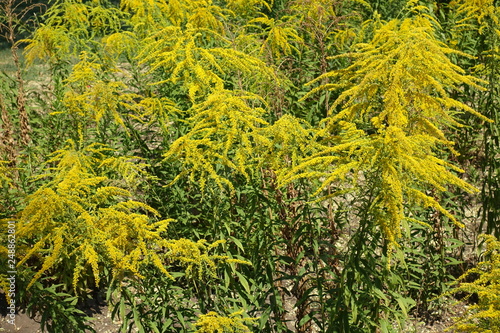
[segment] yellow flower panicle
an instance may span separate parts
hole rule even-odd
[[[460,292],[465,292],[469,296],[476,293],[479,299],[478,303],[469,307],[464,315],[450,328],[460,332],[485,333],[492,333],[500,331],[500,242],[493,235],[484,235],[480,236],[486,241],[486,250],[483,254],[484,260],[478,264],[475,268],[471,269],[458,279],[459,283],[449,294]],[[472,274],[479,276],[472,282],[464,282]]]
[[[49,182],[27,198],[27,205],[22,211],[18,222],[17,237],[33,244],[31,248],[20,247],[21,259],[17,265],[22,266],[31,258],[41,259],[41,267],[36,273],[28,286],[29,287],[45,274],[55,269],[61,269],[72,275],[72,285],[75,293],[81,292],[84,285],[80,282],[91,280],[98,286],[104,267],[111,269],[114,277],[120,279],[132,275],[142,278],[141,268],[147,265],[153,265],[168,277],[174,279],[167,269],[167,265],[179,265],[185,269],[186,277],[199,280],[215,276],[218,264],[250,264],[249,262],[211,253],[215,248],[224,243],[222,240],[209,244],[204,240],[194,242],[186,239],[170,240],[165,238],[165,232],[173,219],[158,220],[158,212],[146,204],[133,199],[132,193],[124,188],[107,185],[111,180],[105,174],[117,174],[124,180],[123,185],[131,183],[134,190],[137,181],[146,179],[147,175],[141,167],[121,158],[109,157],[112,150],[101,145],[94,144],[77,150],[74,143],[69,141],[66,147],[54,153],[47,163],[47,173],[38,178],[49,178]]]
[[[220,263],[251,265],[251,263],[246,261],[232,258],[225,256],[212,254],[208,253],[219,245],[225,243],[224,239],[217,241],[211,244],[207,244],[207,241],[203,239],[196,242],[186,239],[179,239],[177,240],[169,240],[165,245],[168,250],[166,256],[169,262],[178,262],[185,270],[186,276],[190,279],[202,281],[206,280],[207,277],[216,277],[216,270],[218,262]]]
[[[292,17],[285,17],[281,20],[275,20],[264,15],[264,16],[253,19],[247,25],[248,28],[256,28],[258,31],[262,29],[261,25],[266,26],[263,32],[257,34],[265,38],[260,49],[261,54],[267,50],[271,55],[278,59],[283,56],[290,55],[293,51],[300,52],[294,44],[299,44],[304,42],[298,34],[292,23],[286,22],[292,20]]]
[[[154,84],[159,84],[170,82],[177,84],[184,88],[191,100],[195,102],[200,98],[205,98],[210,94],[223,89],[226,76],[232,74],[241,73],[255,81],[261,80],[268,81],[275,79],[273,72],[259,59],[229,47],[230,42],[222,36],[211,30],[193,28],[184,30],[178,27],[166,27],[145,40],[146,45],[138,56],[143,64],[148,64],[151,73],[159,68],[164,72],[165,79]],[[206,47],[207,39],[224,47]]]
[[[212,311],[204,315],[200,315],[199,318],[195,324],[195,326],[199,327],[196,333],[251,333],[250,329],[243,323],[250,322],[257,319],[253,318],[241,318],[242,311],[235,312],[228,316],[222,316],[217,313]]]
[[[261,166],[275,170],[279,173],[286,170],[291,167],[295,167],[302,158],[309,155],[323,147],[312,139],[315,134],[315,130],[305,121],[290,115],[284,115],[274,123],[262,128],[257,147],[256,152]]]
[[[20,43],[28,43],[24,51],[28,63],[32,63],[36,59],[40,59],[49,58],[52,62],[56,62],[64,58],[70,57],[83,51],[88,49],[87,44],[92,42],[93,40],[106,34],[118,32],[121,28],[121,23],[126,15],[117,8],[110,6],[104,6],[98,1],[68,0],[56,0],[49,6],[45,16],[44,24],[36,30],[32,38],[20,40]]]
[[[264,9],[271,11],[271,5],[273,1],[265,0],[226,0],[227,6],[231,11],[240,17],[246,18],[255,16],[258,14]]]
[[[112,157],[104,158],[111,149],[94,144],[77,151],[72,141],[66,147],[54,153],[48,162],[47,173],[42,178],[50,178],[49,182],[26,199],[26,206],[22,211],[18,222],[17,237],[33,244],[32,248],[20,248],[21,258],[17,265],[21,266],[32,257],[42,258],[42,265],[28,286],[30,286],[51,269],[58,268],[72,271],[74,292],[79,292],[79,280],[92,278],[97,286],[104,266],[111,268],[116,276],[131,274],[139,275],[139,267],[148,263],[152,264],[169,276],[157,252],[166,244],[162,234],[172,220],[153,221],[159,216],[154,209],[143,203],[133,200],[133,194],[124,188],[105,185],[110,180],[105,176],[96,175],[100,168],[111,170],[131,182],[138,178],[145,179],[142,168],[128,165],[121,160],[113,164]]]
[[[476,23],[477,25],[478,31],[481,35],[486,30],[497,26],[500,22],[499,9],[494,0],[459,0],[451,2],[451,8],[453,8],[460,19],[456,22],[453,28],[457,30],[456,32],[460,32],[460,31],[473,28]]]
[[[322,129],[317,132],[316,138],[324,147],[287,172],[281,173],[280,182],[284,184],[299,178],[324,178],[316,194],[336,181],[348,179],[353,182],[357,181],[358,175],[371,176],[379,191],[373,207],[374,216],[390,244],[394,246],[401,235],[401,222],[405,217],[404,208],[407,203],[436,209],[455,223],[460,224],[437,200],[426,193],[425,188],[443,191],[449,186],[456,186],[470,192],[477,190],[455,175],[460,169],[437,157],[434,152],[445,147],[453,151],[453,143],[446,139],[443,129],[447,127],[460,126],[453,115],[456,111],[470,112],[485,121],[491,121],[467,105],[451,98],[448,92],[462,83],[481,90],[484,82],[466,74],[449,60],[449,54],[467,55],[447,47],[435,39],[432,20],[420,15],[415,18],[391,21],[379,28],[370,43],[359,44],[356,52],[349,54],[354,60],[346,69],[326,73],[308,84],[314,84],[326,78],[337,82],[321,85],[311,90],[303,99],[323,90],[344,89],[329,111],[329,115],[322,123]],[[370,134],[358,128],[369,128]]]
[[[194,115],[186,121],[193,126],[188,133],[173,142],[164,156],[165,160],[175,159],[183,162],[185,170],[174,179],[172,183],[178,180],[181,176],[189,174],[191,181],[199,180],[200,188],[204,189],[207,179],[213,179],[222,190],[227,186],[231,191],[235,190],[229,179],[218,173],[217,165],[222,165],[229,168],[235,172],[248,178],[251,169],[256,142],[264,140],[260,132],[261,127],[268,124],[261,118],[266,111],[260,107],[251,107],[255,103],[264,104],[263,100],[256,95],[235,91],[221,90],[207,97],[206,101],[194,105],[188,112]]]

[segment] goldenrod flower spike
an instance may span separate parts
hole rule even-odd
[[[401,234],[401,222],[405,217],[404,206],[413,204],[436,209],[456,224],[461,225],[426,189],[443,191],[450,186],[456,186],[468,192],[477,190],[454,174],[462,170],[435,156],[437,151],[447,148],[454,154],[453,143],[447,140],[443,130],[447,127],[460,126],[453,115],[457,110],[472,113],[484,121],[491,121],[467,105],[450,97],[450,92],[462,83],[483,91],[484,81],[465,74],[464,70],[450,62],[449,55],[468,56],[463,53],[449,48],[434,37],[433,22],[423,15],[403,20],[392,20],[377,29],[370,43],[358,44],[355,52],[348,54],[354,61],[346,69],[325,73],[308,84],[320,82],[325,78],[336,82],[315,87],[303,99],[325,90],[342,90],[340,95],[330,108],[328,117],[324,119],[316,137],[323,147],[290,169],[279,173],[279,182],[285,184],[300,178],[322,178],[316,194],[339,181],[347,181],[359,185],[358,178],[372,177],[378,192],[371,211],[376,222],[381,227],[390,246],[395,246]],[[360,125],[370,129],[371,134],[359,129]]]

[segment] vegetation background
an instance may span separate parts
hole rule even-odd
[[[409,318],[426,323],[436,322],[457,299],[468,302],[468,310],[449,330],[459,332],[500,332],[500,216],[499,130],[500,12],[496,0],[419,1],[415,0],[52,0],[48,1],[2,0],[0,7],[0,31],[3,37],[0,85],[1,138],[0,143],[0,223],[1,289],[8,290],[6,275],[9,260],[17,261],[17,309],[38,317],[45,332],[95,332],[91,319],[82,311],[90,300],[106,299],[123,332],[410,332]],[[7,251],[7,222],[16,222],[16,257]]]

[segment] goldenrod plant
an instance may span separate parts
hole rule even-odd
[[[245,19],[257,16],[262,12],[266,10],[270,11],[273,1],[265,0],[252,0],[248,1],[240,0],[230,0],[226,1],[228,9],[235,13],[239,17]]]
[[[456,322],[452,328],[457,332],[492,333],[500,330],[500,285],[499,281],[500,269],[500,243],[493,235],[482,235],[482,238],[485,242],[486,248],[482,255],[482,261],[477,264],[477,266],[469,270],[457,280],[458,284],[450,293],[456,293],[460,292],[465,293],[467,298],[474,294],[478,296],[478,302],[468,307],[466,313]],[[472,280],[472,282],[465,282]]]
[[[0,195],[1,217],[16,222],[19,309],[42,315],[43,330],[56,332],[93,330],[81,311],[86,299],[106,294],[113,317],[121,317],[121,331],[160,332],[403,332],[410,316],[430,322],[440,314],[434,300],[460,272],[463,247],[475,244],[480,229],[497,233],[498,135],[498,7],[495,1],[369,0],[332,1],[326,0],[50,0],[42,14],[22,10],[24,0],[8,0],[18,12],[0,11],[15,30],[9,41],[24,51],[13,72],[0,60],[2,75],[0,99],[2,133],[0,175],[5,191]],[[24,13],[38,23],[36,29],[18,29],[17,13]],[[478,188],[481,192],[481,212],[473,211]],[[1,263],[7,259],[3,242],[0,249]],[[482,324],[490,319],[477,317],[471,324]]]
[[[244,333],[248,333],[252,331],[244,324],[247,320],[251,322],[255,318],[241,318],[241,312],[233,313],[227,317],[220,315],[215,312],[210,312],[200,316],[198,320],[195,324],[196,327],[200,327],[196,331],[196,333],[224,333],[228,332],[235,333],[239,332]]]
[[[252,107],[251,103],[259,103],[265,106],[265,102],[258,96],[244,92],[221,90],[208,96],[204,102],[193,106],[189,111],[193,116],[186,121],[193,126],[188,133],[174,141],[164,156],[166,160],[175,159],[184,161],[185,169],[173,180],[174,182],[185,174],[189,174],[190,179],[199,181],[200,189],[204,189],[208,179],[213,179],[222,191],[226,185],[230,190],[235,191],[231,181],[217,173],[217,166],[221,165],[228,168],[249,179],[251,170],[251,165],[256,144],[264,140],[259,130],[267,124],[263,117],[265,110],[261,107]]]
[[[220,240],[208,245],[206,240],[202,239],[195,243],[193,241],[185,239],[179,239],[177,240],[169,240],[166,246],[168,248],[167,257],[170,262],[178,262],[185,270],[186,277],[193,280],[193,282],[202,281],[207,277],[216,277],[217,262],[222,262],[232,264],[252,265],[247,261],[226,256],[211,254],[209,252],[221,244],[225,243],[225,240]]]
[[[48,271],[56,269],[66,272],[72,279],[73,290],[77,293],[86,287],[89,277],[93,277],[93,282],[97,287],[102,276],[103,266],[110,268],[115,276],[124,276],[128,274],[138,274],[138,266],[151,262],[167,275],[168,273],[156,251],[165,241],[160,234],[166,230],[171,220],[152,220],[158,213],[148,205],[133,199],[132,194],[127,189],[108,185],[109,179],[97,172],[106,148],[93,145],[78,150],[73,142],[69,142],[67,146],[56,152],[47,163],[49,167],[44,177],[49,177],[51,181],[26,198],[26,207],[21,211],[17,226],[17,237],[31,243],[31,247],[18,249],[22,257],[17,266],[22,267],[31,257],[42,257],[42,265],[28,285],[27,289]],[[135,170],[125,169],[129,173],[124,177],[131,177]],[[106,162],[104,166],[114,166]]]
[[[498,138],[500,133],[498,125],[499,117],[499,111],[497,105],[499,87],[497,82],[499,57],[499,40],[498,27],[500,16],[498,5],[493,1],[455,1],[451,7],[453,15],[450,25],[452,31],[449,37],[451,44],[476,57],[465,63],[471,73],[486,80],[488,91],[484,94],[477,94],[462,97],[472,105],[484,105],[485,114],[496,122],[489,124],[476,124],[467,117],[463,117],[468,126],[458,133],[459,137],[476,138],[468,140],[461,140],[460,151],[463,155],[463,160],[470,160],[471,172],[480,184],[481,191],[480,196],[481,206],[479,229],[487,233],[500,237],[498,226],[498,188],[500,180],[498,176],[498,161],[496,157],[500,148]],[[476,141],[474,145],[469,144]]]
[[[474,187],[465,182],[454,174],[463,170],[434,155],[437,149],[449,148],[453,153],[453,143],[447,140],[443,131],[444,127],[461,126],[453,116],[456,111],[467,111],[486,121],[492,121],[467,105],[450,97],[448,91],[463,83],[480,90],[486,89],[480,85],[483,81],[465,74],[463,70],[452,63],[447,55],[455,53],[466,57],[463,53],[447,48],[434,37],[433,21],[423,16],[402,20],[392,20],[378,29],[370,43],[358,44],[357,51],[350,54],[354,61],[348,68],[326,73],[309,83],[316,83],[327,76],[337,82],[318,86],[306,95],[304,99],[320,91],[344,89],[330,108],[328,117],[322,122],[323,127],[316,135],[316,139],[324,143],[324,149],[308,157],[301,163],[280,176],[280,182],[285,184],[299,178],[324,177],[316,193],[319,193],[336,181],[346,179],[357,185],[361,173],[375,171],[378,193],[375,199],[374,216],[386,235],[388,241],[394,245],[400,236],[402,220],[411,218],[404,215],[404,205],[408,203],[434,208],[456,223],[461,224],[432,197],[421,189],[430,187],[443,192],[447,185],[457,186],[469,192],[477,191]]]
[[[284,17],[284,21],[279,21],[277,22],[273,19],[266,16],[261,17],[249,21],[248,28],[253,27],[261,31],[263,26],[267,27],[260,34],[266,37],[260,49],[260,53],[264,53],[266,51],[269,55],[278,59],[278,60],[283,56],[290,55],[292,51],[299,52],[297,48],[294,44],[303,43],[302,39],[298,34],[294,27],[286,22],[295,19],[292,17]]]
[[[184,88],[193,102],[198,98],[206,98],[209,94],[223,89],[228,77],[235,75],[242,75],[253,80],[261,80],[268,81],[275,78],[271,70],[259,59],[229,47],[229,41],[211,30],[193,28],[184,30],[177,27],[166,27],[148,38],[144,50],[138,55],[142,62],[147,63],[152,71],[157,69],[162,70],[166,74],[160,74],[164,79],[154,84],[170,82],[177,84]],[[222,45],[217,47],[205,47],[212,42]],[[244,89],[246,87],[242,86],[238,88]]]

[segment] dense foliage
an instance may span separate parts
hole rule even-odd
[[[11,57],[0,77],[0,180],[3,189],[0,198],[0,259],[3,268],[14,259],[7,246],[7,226],[16,223],[17,308],[41,317],[42,328],[49,332],[93,331],[91,322],[81,310],[89,299],[106,298],[114,317],[120,319],[122,331],[160,332],[403,332],[410,316],[424,322],[437,321],[455,293],[477,294],[479,301],[452,327],[460,332],[492,332],[499,327],[498,270],[500,191],[499,74],[500,12],[495,0],[432,1],[428,0],[53,0],[37,3],[26,0],[4,0],[0,5],[0,29]],[[6,268],[0,286],[7,292]],[[478,262],[486,238],[485,259]]]

